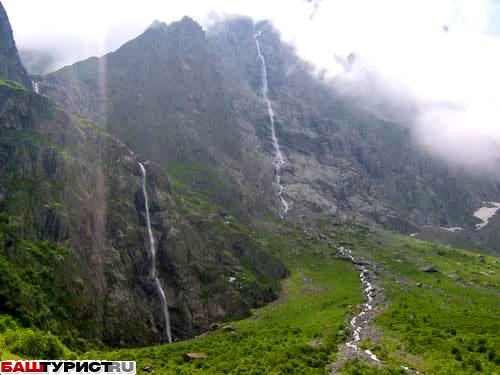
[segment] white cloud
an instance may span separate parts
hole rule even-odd
[[[500,102],[500,37],[491,34],[497,27],[494,22],[500,18],[498,4],[490,0],[322,0],[311,21],[310,17],[316,2],[297,0],[261,0],[247,1],[225,0],[142,1],[96,0],[77,1],[57,0],[2,0],[12,21],[18,45],[22,47],[43,46],[58,50],[64,64],[113,49],[140,33],[156,18],[168,22],[176,20],[187,14],[206,25],[211,21],[207,15],[213,11],[223,14],[242,14],[258,19],[271,19],[286,40],[294,43],[300,55],[321,68],[326,68],[335,83],[347,93],[358,96],[377,95],[377,100],[368,102],[388,101],[392,103],[391,108],[412,108],[411,124],[419,141],[432,152],[452,162],[471,167],[491,170],[491,166],[500,159]],[[351,71],[346,72],[335,56],[345,56],[354,51],[358,58]]]

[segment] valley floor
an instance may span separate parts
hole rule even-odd
[[[260,239],[275,253],[284,259],[293,275],[285,281],[281,298],[267,307],[255,311],[252,318],[228,324],[231,328],[222,329],[194,340],[158,347],[89,354],[89,358],[97,356],[112,359],[137,359],[139,369],[154,369],[155,373],[256,373],[326,373],[327,364],[337,361],[338,349],[350,338],[348,319],[359,311],[362,295],[358,273],[350,262],[342,258],[333,244],[341,243],[352,248],[354,253],[368,260],[368,266],[374,269],[378,282],[384,288],[385,300],[378,300],[380,312],[368,335],[363,336],[359,348],[371,350],[381,361],[381,367],[363,357],[347,359],[338,372],[348,374],[390,374],[405,373],[442,374],[499,373],[500,355],[497,351],[500,344],[498,316],[500,263],[498,258],[432,244],[385,232],[372,232],[365,229],[344,227],[327,232],[329,240],[295,231]],[[184,355],[189,352],[205,353],[207,358],[187,362]],[[437,272],[423,272],[432,265]]]
[[[255,310],[252,317],[236,322],[221,323],[219,329],[191,340],[144,348],[89,352],[84,355],[84,359],[137,360],[138,373],[173,374],[220,373],[237,374],[280,374],[285,373],[324,374],[338,358],[340,350],[351,337],[348,320],[358,313],[363,296],[358,272],[351,262],[341,257],[335,245],[340,244],[351,248],[356,256],[364,258],[385,292],[377,302],[379,311],[367,335],[363,335],[358,347],[373,352],[381,361],[381,367],[363,357],[344,358],[342,365],[334,372],[346,374],[394,374],[403,373],[444,374],[500,373],[499,333],[500,258],[436,245],[386,232],[350,227],[322,228],[322,236],[276,225],[272,230],[253,232],[253,237],[274,254],[282,258],[291,272],[291,276],[284,282],[280,298],[266,307]],[[0,341],[0,355],[6,359],[14,355],[4,339],[10,330],[4,328]],[[201,359],[188,359],[186,353],[196,353]],[[432,267],[435,272],[423,272]]]
[[[348,317],[355,312],[362,299],[358,274],[350,262],[338,258],[334,249],[321,242],[308,240],[297,234],[284,241],[282,236],[271,236],[259,238],[268,246],[271,251],[279,253],[285,261],[293,275],[284,282],[281,297],[273,303],[255,311],[252,317],[241,321],[222,324],[220,329],[205,336],[188,341],[148,348],[125,350],[102,353],[90,353],[88,357],[115,359],[132,358],[138,361],[138,369],[154,369],[155,373],[167,374],[220,373],[247,374],[282,373],[324,373],[326,363],[335,359],[336,346],[347,339],[348,332],[345,323]],[[207,358],[191,361],[185,361],[185,353],[204,353]]]

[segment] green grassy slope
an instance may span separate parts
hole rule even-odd
[[[272,252],[281,255],[293,275],[286,281],[281,298],[268,306],[256,311],[253,317],[237,322],[229,323],[235,330],[227,333],[222,329],[203,337],[188,341],[148,348],[89,353],[88,358],[125,359],[134,359],[138,361],[138,370],[150,365],[157,374],[228,373],[240,374],[285,373],[324,373],[327,362],[334,359],[337,344],[345,340],[345,330],[344,323],[348,315],[354,312],[361,299],[360,285],[357,273],[349,262],[335,258],[330,248],[320,242],[304,240],[297,231],[292,230],[277,236],[254,234],[261,241],[265,242]],[[186,352],[202,352],[208,355],[206,359],[185,362],[183,357]]]
[[[354,252],[373,263],[387,299],[386,309],[374,322],[381,334],[374,342],[363,341],[362,347],[371,349],[384,363],[384,370],[376,369],[361,361],[349,361],[343,369],[344,374],[388,374],[403,373],[403,365],[426,374],[498,374],[500,365],[499,346],[499,286],[500,260],[495,257],[433,244],[386,232],[349,227],[341,227],[329,233],[336,242],[350,246]],[[336,359],[337,345],[347,339],[346,322],[361,301],[360,285],[357,273],[349,262],[337,258],[335,250],[323,242],[307,238],[295,227],[269,226],[267,230],[252,230],[234,222],[214,229],[223,232],[244,232],[260,242],[272,253],[283,259],[292,275],[284,282],[281,298],[271,304],[255,311],[252,317],[236,322],[221,323],[221,328],[207,335],[191,340],[153,347],[118,350],[101,350],[88,353],[83,357],[122,360],[137,360],[139,373],[146,367],[158,374],[227,373],[240,374],[283,373],[325,373],[325,364]],[[3,358],[30,357],[28,349],[19,349],[20,342],[34,336],[29,330],[11,327],[0,332],[0,353]],[[184,357],[189,352],[205,353],[206,358],[187,362]],[[434,266],[438,272],[423,272],[422,268]],[[8,337],[16,336],[11,332],[18,332],[17,344]],[[223,328],[227,324],[235,330],[227,331]],[[63,351],[65,356],[71,356],[71,352]]]
[[[407,237],[385,232],[360,233],[350,230],[341,230],[336,233],[337,238],[351,243],[355,251],[376,263],[389,306],[376,320],[376,326],[383,332],[383,339],[377,343],[364,343],[365,347],[370,348],[388,365],[404,365],[426,374],[468,374],[473,373],[500,374],[500,323],[500,258],[432,244]],[[367,366],[351,365],[348,373],[371,373]],[[434,266],[438,272],[422,272],[428,266]]]
[[[384,370],[376,369],[361,361],[349,361],[342,371],[346,374],[385,374],[402,373],[404,365],[425,374],[500,374],[499,331],[500,261],[497,257],[436,245],[383,231],[375,231],[353,226],[338,226],[322,230],[335,242],[350,247],[354,253],[368,260],[379,278],[387,301],[384,312],[377,317],[375,324],[381,334],[373,342],[365,341],[361,346],[374,352],[384,363]],[[167,345],[133,349],[92,351],[83,357],[91,359],[137,360],[139,372],[148,367],[158,374],[237,373],[324,373],[326,364],[336,359],[337,345],[347,339],[347,321],[356,311],[361,299],[360,283],[357,272],[349,262],[338,258],[335,249],[290,225],[286,226],[279,222],[268,223],[259,229],[247,227],[232,218],[213,222],[213,230],[227,237],[243,234],[260,244],[262,248],[283,260],[292,275],[284,282],[280,298],[271,304],[255,311],[252,317],[236,322],[222,323],[221,328],[199,338]],[[37,358],[58,356],[63,359],[74,356],[53,335],[26,328],[6,317],[0,317],[0,357],[5,358]],[[218,209],[204,195],[191,190],[177,177],[172,179],[179,203],[186,212],[204,216],[217,215]],[[235,281],[243,288],[252,283],[252,275],[244,266]],[[185,361],[185,353],[200,352],[207,356],[203,359]],[[9,222],[4,220],[2,228],[4,245],[9,231]],[[438,272],[422,272],[432,265]],[[42,290],[33,294],[44,298],[46,291]],[[40,243],[29,247],[39,252]],[[232,326],[231,330],[222,329],[226,324]]]

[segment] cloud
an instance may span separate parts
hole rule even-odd
[[[491,34],[488,20],[491,16],[491,3],[479,2],[472,9],[469,3],[452,2],[441,10],[439,18],[430,17],[433,7],[426,8],[424,1],[418,8],[400,9],[397,19],[390,17],[385,19],[373,8],[368,12],[374,18],[358,20],[356,24],[342,27],[344,31],[350,30],[355,34],[359,26],[363,35],[353,37],[347,45],[352,47],[355,58],[349,64],[345,56],[336,58],[336,68],[329,70],[331,80],[341,93],[358,100],[361,105],[375,111],[380,115],[412,128],[417,141],[431,153],[453,165],[465,167],[474,172],[498,173],[500,165],[500,75],[498,67],[500,63],[500,37]],[[378,28],[376,23],[382,20],[385,26]]]
[[[385,118],[411,128],[416,139],[427,151],[452,165],[466,168],[473,173],[483,172],[493,175],[500,171],[500,63],[500,39],[491,24],[500,18],[498,4],[488,1],[430,1],[380,0],[376,2],[360,0],[342,1],[326,0],[320,3],[309,26],[301,25],[295,35],[277,22],[284,35],[294,42],[300,55],[317,64],[318,69],[326,69],[328,79],[341,94],[354,99],[360,106],[370,109]]]
[[[487,171],[498,170],[500,155],[499,143],[500,57],[500,6],[492,0],[255,0],[251,2],[228,0],[167,2],[155,0],[131,1],[101,0],[3,0],[12,22],[17,42],[21,48],[56,51],[59,66],[116,49],[123,43],[139,34],[156,18],[169,23],[188,14],[207,27],[216,19],[213,15],[241,14],[257,19],[270,19],[280,31],[284,39],[294,45],[301,56],[326,72],[328,78],[341,94],[354,98],[382,116],[388,116],[413,129],[416,139],[430,152],[453,164],[461,165],[471,169]],[[345,64],[349,55],[356,57],[350,64]]]

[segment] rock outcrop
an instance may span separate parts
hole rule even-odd
[[[0,2],[0,79],[19,82],[27,88],[31,89],[31,81],[26,70],[22,64],[19,56],[13,36],[13,32],[6,12],[2,4]]]
[[[46,241],[70,248],[69,256],[57,262],[52,271],[61,281],[64,288],[53,291],[58,297],[71,299],[70,308],[63,313],[76,337],[114,345],[144,345],[165,340],[160,302],[148,270],[148,239],[138,161],[144,161],[124,144],[89,122],[67,114],[49,98],[30,91],[1,84],[0,92],[0,211],[14,218],[19,224],[16,236],[33,241]],[[171,182],[158,164],[151,162],[146,164],[152,226],[158,246],[158,273],[166,292],[172,322],[174,338],[187,338],[208,330],[211,323],[228,318],[241,318],[250,314],[250,308],[261,305],[275,298],[279,279],[288,273],[280,261],[266,253],[266,249],[245,234],[236,232],[225,233],[222,218],[184,211],[176,202]],[[2,305],[0,311],[22,318],[25,306],[17,305],[13,297],[1,297],[10,299],[9,307]],[[241,271],[256,277],[231,284],[229,277],[236,278]],[[17,258],[17,253],[6,250],[0,256],[6,259]],[[39,323],[47,324],[54,315]]]
[[[328,216],[335,220],[365,222],[408,233],[423,225],[472,227],[475,221],[471,213],[481,201],[500,195],[500,186],[495,179],[479,178],[448,166],[426,154],[414,141],[408,129],[380,118],[339,95],[332,86],[323,83],[313,76],[311,67],[297,57],[292,48],[281,41],[277,32],[267,23],[254,24],[250,19],[234,19],[215,26],[207,35],[193,20],[185,18],[169,25],[159,23],[115,52],[98,59],[92,58],[46,76],[42,82],[44,92],[78,115],[92,119],[123,141],[162,165],[198,163],[226,179],[226,191],[211,189],[208,184],[197,184],[199,188],[211,194],[212,198],[250,217],[271,207],[277,212],[280,204],[273,181],[273,151],[270,139],[269,119],[261,95],[261,74],[254,38],[256,31],[261,30],[260,43],[268,70],[269,96],[276,113],[276,130],[286,162],[282,170],[284,193],[291,206],[289,218],[299,221]]]

